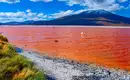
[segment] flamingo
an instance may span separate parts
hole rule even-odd
[[[83,32],[81,32],[81,38],[85,38],[85,33]]]

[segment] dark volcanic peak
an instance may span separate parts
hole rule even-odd
[[[113,13],[103,10],[90,10],[83,12],[78,15],[83,15],[84,17],[88,16],[89,17],[93,17],[91,18],[96,17],[103,17],[115,15]]]
[[[87,10],[89,11],[85,11],[81,13],[77,14],[70,15],[59,18],[53,20],[47,21],[27,21],[19,23],[15,22],[17,23],[13,22],[15,23],[10,22],[12,23],[5,23],[5,25],[13,25],[11,24],[16,25],[82,25],[89,26],[87,25],[96,26],[126,26],[130,25],[130,18],[124,17],[110,12],[103,10]]]

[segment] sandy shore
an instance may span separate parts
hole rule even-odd
[[[129,72],[123,70],[115,69],[110,69],[98,66],[91,64],[81,64],[77,62],[73,61],[69,61],[64,59],[52,58],[51,58],[47,56],[42,56],[37,53],[38,52],[28,51],[22,51],[24,52],[20,52],[20,54],[28,58],[33,61],[36,67],[41,70],[45,71],[45,74],[49,76],[48,80],[130,80],[130,76]]]

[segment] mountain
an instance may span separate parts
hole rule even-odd
[[[66,16],[56,19],[48,21],[28,21],[16,23],[15,24],[26,25],[85,25],[100,26],[126,26],[130,25],[130,18],[128,18],[118,15],[115,14],[104,10],[90,10],[77,14]],[[11,23],[4,23],[7,24],[13,24],[15,23],[9,22]]]

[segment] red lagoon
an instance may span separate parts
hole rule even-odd
[[[130,70],[130,28],[103,28],[85,27],[60,27],[44,27],[31,26],[25,27],[6,27],[2,26],[4,27],[0,27],[0,32],[4,34],[4,35],[8,37],[9,41],[17,46],[23,47],[27,49],[32,49],[41,52],[46,53],[50,56],[63,57],[65,58],[74,60],[85,63],[94,63],[108,67],[119,68],[123,69]]]

